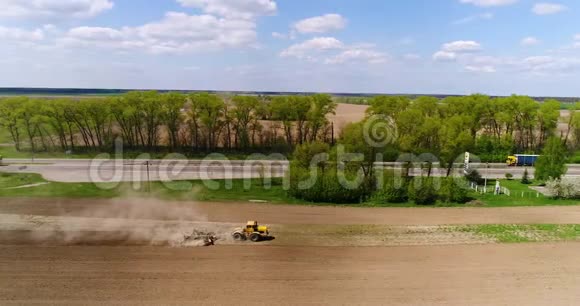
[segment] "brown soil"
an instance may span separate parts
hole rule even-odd
[[[200,305],[232,304],[241,305],[289,305],[312,304],[369,305],[430,305],[435,304],[460,305],[575,305],[580,298],[580,268],[577,255],[580,251],[580,243],[564,244],[496,245],[474,246],[369,248],[351,247],[330,248],[324,247],[305,248],[299,247],[251,247],[235,246],[183,249],[151,247],[54,247],[0,246],[0,304],[28,304],[41,302],[62,305],[67,304],[116,303],[123,305],[195,304]]]
[[[103,199],[68,199],[2,198],[0,204],[0,214],[25,214],[47,216],[67,216],[167,220],[224,222],[237,223],[255,219],[263,223],[278,224],[375,224],[398,225],[451,225],[474,224],[580,224],[580,206],[550,207],[468,208],[364,208],[342,207],[315,207],[243,203],[167,202],[158,200],[128,199],[107,200]]]
[[[42,302],[52,304],[130,304],[263,305],[338,304],[353,305],[433,305],[574,305],[580,298],[579,243],[500,245],[463,233],[447,232],[440,224],[517,223],[579,223],[580,207],[428,209],[370,209],[227,203],[179,203],[148,200],[0,199],[0,214],[16,214],[0,216],[0,304],[29,304]],[[214,247],[183,248],[163,246],[134,246],[138,244],[155,244],[150,238],[151,228],[162,233],[174,233],[176,228],[189,228],[194,224],[224,229],[253,218],[272,226],[276,240],[256,244],[221,241]]]

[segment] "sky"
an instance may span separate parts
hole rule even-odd
[[[479,93],[494,95],[580,96],[580,2],[571,0],[548,2],[523,0],[180,0],[0,0],[0,87],[35,87],[271,91],[370,93],[464,94]]]

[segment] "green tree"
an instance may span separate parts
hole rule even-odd
[[[169,146],[174,150],[178,145],[178,140],[179,132],[182,127],[183,118],[182,110],[185,106],[186,102],[186,98],[185,95],[178,93],[167,93],[159,96],[161,104],[160,117],[161,123],[165,125],[168,134]]]
[[[523,175],[521,182],[523,184],[531,184],[531,181],[530,181],[528,169],[526,168]]]
[[[568,126],[567,133],[565,137],[565,144],[567,144],[571,133],[575,150],[576,149],[580,149],[580,102],[577,102],[574,107],[570,109],[570,115],[568,119]]]
[[[250,145],[250,129],[258,119],[258,114],[260,103],[259,98],[252,96],[237,96],[232,99],[234,107],[231,111],[234,129],[236,133],[236,144],[243,149],[247,149]]]
[[[214,149],[218,146],[218,142],[224,126],[225,104],[223,99],[216,95],[203,93],[201,94],[195,94],[190,97],[192,103],[192,107],[189,113],[192,122],[194,122],[196,138],[200,130],[205,139],[205,149],[210,150]]]
[[[331,96],[323,94],[318,94],[311,97],[311,105],[308,114],[308,119],[309,137],[311,142],[316,141],[319,137],[322,131],[328,126],[329,122],[327,117],[331,114],[335,114],[335,112],[337,105],[333,100]]]
[[[567,171],[566,163],[567,157],[567,151],[559,137],[550,137],[547,141],[541,155],[538,159],[536,165],[535,178],[542,181],[546,181],[551,178],[554,179],[560,179]]]
[[[21,136],[22,131],[19,123],[20,119],[18,110],[20,106],[25,100],[21,98],[9,98],[0,100],[0,126],[4,127],[9,132],[16,149],[18,151],[20,150]]]
[[[538,111],[538,125],[539,139],[538,146],[543,146],[545,140],[554,135],[555,130],[557,129],[558,123],[560,116],[561,103],[558,101],[553,99],[549,99],[542,103]]]
[[[373,98],[369,101],[370,106],[367,112],[371,115],[383,115],[388,116],[394,119],[398,118],[399,113],[403,111],[408,108],[411,103],[410,99],[406,97],[392,96],[378,96]]]
[[[271,120],[283,122],[282,123],[287,144],[290,146],[292,146],[294,142],[294,135],[293,137],[294,125],[296,116],[295,111],[290,102],[288,97],[274,97],[269,105],[269,109],[271,116]]]
[[[469,116],[461,115],[458,115],[445,119],[439,132],[440,144],[441,148],[440,157],[442,164],[447,167],[447,176],[451,175],[451,171],[453,167],[454,162],[459,159],[463,159],[464,153],[470,151],[474,144],[474,139],[471,134],[470,128],[471,124]]]

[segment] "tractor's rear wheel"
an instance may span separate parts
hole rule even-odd
[[[261,238],[260,234],[256,233],[252,233],[250,236],[250,240],[253,242],[258,242],[262,239]]]
[[[245,236],[240,233],[237,232],[233,234],[233,236],[234,240],[239,241],[240,241],[244,240]]]

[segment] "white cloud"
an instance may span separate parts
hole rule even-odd
[[[523,38],[520,43],[523,46],[532,46],[540,44],[541,42],[540,40],[534,37],[525,37],[527,38]]]
[[[443,45],[441,50],[443,51],[457,53],[472,52],[476,52],[481,50],[481,46],[478,42],[472,41],[456,41],[448,43],[447,43]]]
[[[486,13],[475,15],[470,16],[454,21],[453,24],[458,25],[469,23],[482,20],[490,20],[494,18],[494,15],[495,14],[487,12],[489,13]]]
[[[49,18],[53,19],[60,18],[83,18],[92,17],[111,9],[115,4],[109,0],[22,0],[2,0],[0,3],[1,7],[0,12],[0,17],[19,18]]]
[[[271,0],[177,0],[182,6],[189,7],[198,8],[202,10],[206,13],[211,14],[233,18],[246,18],[244,19],[253,18],[259,16],[268,16],[276,14],[277,10],[277,5],[275,1]]]
[[[580,70],[580,58],[576,57],[540,56],[535,56],[519,58],[509,57],[475,56],[466,56],[458,60],[463,66],[466,71],[481,73],[492,73],[500,70],[512,73],[520,73],[536,75],[563,75]]]
[[[280,57],[294,57],[302,59],[314,59],[311,53],[317,53],[323,51],[340,49],[344,48],[344,44],[340,41],[335,38],[331,37],[318,37],[293,45],[281,52]]]
[[[293,29],[294,30],[299,33],[324,33],[345,28],[347,24],[347,20],[339,14],[326,14],[326,15],[314,17],[306,19],[299,21],[294,24]]]
[[[114,29],[110,28],[100,27],[78,27],[69,30],[68,37],[80,40],[93,41],[112,41],[121,40],[129,37],[128,33]]]
[[[567,10],[567,7],[563,5],[555,3],[536,3],[532,9],[532,12],[537,15],[547,15],[559,13],[563,11]]]
[[[467,53],[472,53],[481,51],[482,48],[480,43],[473,41],[454,41],[442,45],[441,50],[433,54],[432,58],[437,61],[454,61],[458,59],[459,55]]]
[[[514,4],[518,2],[518,0],[460,0],[461,3],[472,4],[476,6],[483,7],[505,6]]]
[[[346,50],[341,53],[326,60],[325,63],[330,64],[343,64],[349,62],[365,62],[371,64],[376,64],[385,63],[388,59],[388,55],[384,53],[372,49],[354,48]]]
[[[4,27],[0,26],[0,41],[8,41],[25,42],[38,41],[44,39],[44,32],[42,29],[38,29],[31,31],[26,30],[18,28],[14,28]]]
[[[465,69],[466,70],[470,72],[481,73],[492,73],[496,72],[496,71],[495,67],[486,65],[487,66],[474,66],[468,65],[464,67]]]
[[[273,38],[280,39],[287,39],[289,35],[277,32],[272,32],[272,34],[271,34]]]
[[[441,51],[439,51],[434,54],[433,55],[433,59],[437,61],[455,61],[457,58],[457,54],[453,52]]]
[[[524,59],[517,63],[517,67],[521,70],[537,74],[564,73],[569,73],[573,71],[580,70],[580,58],[555,57],[551,56],[531,56]]]
[[[123,50],[141,50],[153,53],[182,53],[199,51],[218,50],[229,48],[241,48],[254,46],[257,38],[255,21],[250,20],[219,18],[209,15],[188,15],[184,13],[170,12],[165,15],[164,19],[137,27],[125,27],[120,29],[93,27],[80,27],[71,29],[61,41],[65,46],[100,47]]]

